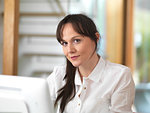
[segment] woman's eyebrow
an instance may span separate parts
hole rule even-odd
[[[75,35],[77,36],[73,36],[72,39],[76,38],[77,37],[81,37],[81,35]]]
[[[78,35],[71,37],[70,41],[71,40],[75,39],[73,38],[81,37],[81,35]],[[63,38],[61,41],[65,41]]]

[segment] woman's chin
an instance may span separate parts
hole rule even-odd
[[[72,62],[72,65],[75,67],[79,67],[80,65],[81,64],[77,63]]]

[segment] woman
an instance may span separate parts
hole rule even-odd
[[[57,113],[132,113],[131,109],[134,99],[134,83],[131,74],[130,69],[127,67],[119,64],[115,64],[105,60],[100,56],[96,52],[97,47],[97,43],[100,38],[100,36],[94,23],[90,18],[82,14],[71,14],[73,15],[68,15],[62,20],[60,22],[57,28],[57,40],[62,46],[64,54],[66,57],[67,61],[66,65],[55,67],[53,73],[47,78],[50,90],[51,99],[53,100]]]

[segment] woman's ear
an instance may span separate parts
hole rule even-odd
[[[98,42],[100,38],[100,35],[97,31],[95,34],[97,38],[97,42]]]

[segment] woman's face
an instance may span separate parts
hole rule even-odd
[[[92,58],[95,53],[96,55],[95,46],[95,42],[88,37],[87,36],[83,36],[76,32],[75,31],[72,26],[72,24],[68,23],[66,24],[65,25],[63,29],[62,35],[62,39],[61,43],[63,48],[63,51],[68,60],[72,63],[73,66],[77,67],[87,65]]]

